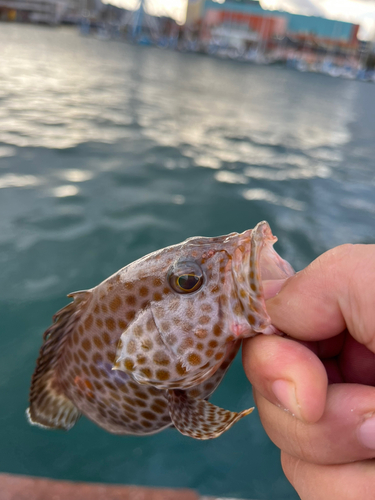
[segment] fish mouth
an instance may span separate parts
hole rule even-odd
[[[277,242],[278,238],[272,234],[271,228],[266,221],[262,221],[253,229],[253,240],[256,248],[255,253],[259,247],[258,262],[261,283],[263,284],[265,281],[269,281],[285,279],[291,276],[295,273],[291,265],[278,254],[272,246]]]
[[[242,320],[242,328],[234,327],[236,337],[246,337],[261,333],[275,333],[275,329],[271,324],[271,320],[266,309],[264,291],[264,284],[268,291],[272,289],[272,285],[293,275],[294,271],[290,264],[285,260],[274,250],[273,245],[277,241],[277,237],[273,235],[269,225],[266,221],[261,221],[254,229],[246,231],[239,235],[237,247],[234,253],[232,268],[232,274],[237,297],[242,307],[246,327]]]

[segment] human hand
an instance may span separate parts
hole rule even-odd
[[[273,324],[288,337],[258,335],[243,342],[243,362],[246,374],[253,386],[255,399],[262,423],[268,435],[281,450],[281,459],[284,472],[302,500],[344,500],[375,499],[375,257],[375,245],[344,245],[326,252],[304,270],[282,283],[265,283],[265,296],[272,297],[266,303]]]

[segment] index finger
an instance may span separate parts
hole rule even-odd
[[[337,335],[346,328],[355,339],[375,353],[375,309],[374,305],[375,289],[375,245],[344,245],[330,250],[319,257],[305,269],[288,279],[277,295],[266,302],[267,310],[274,326],[294,338],[307,341],[323,340]]]

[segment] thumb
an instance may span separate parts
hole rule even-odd
[[[265,297],[273,297],[266,301],[267,310],[275,327],[292,337],[306,341],[323,340],[341,333],[346,327],[355,339],[375,353],[375,310],[373,298],[375,294],[375,245],[344,245],[330,250],[319,257],[302,271],[282,282],[265,282]]]

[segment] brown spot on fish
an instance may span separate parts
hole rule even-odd
[[[141,337],[143,334],[143,330],[141,326],[140,325],[136,325],[133,330],[135,336],[137,337]]]
[[[136,314],[134,310],[131,310],[126,313],[126,318],[128,321],[132,321],[134,319],[135,315]]]
[[[152,344],[151,340],[146,338],[147,339],[142,340],[141,347],[145,352],[152,350],[153,346],[153,342]]]
[[[189,392],[189,396],[193,398],[195,398],[199,396],[200,395],[200,391],[197,389],[191,389]]]
[[[167,334],[165,338],[166,343],[172,346],[178,341],[177,336],[171,333],[169,334]]]
[[[147,406],[147,404],[143,401],[139,399],[135,399],[134,401],[136,405],[137,406],[142,408],[146,408]]]
[[[161,279],[157,277],[158,278],[154,278],[153,282],[153,286],[155,287],[159,287],[162,286],[163,283]]]
[[[204,325],[208,324],[210,321],[210,317],[205,315],[203,316],[201,316],[198,321],[199,321],[199,324]]]
[[[81,350],[79,350],[78,353],[79,357],[83,360],[81,361],[87,362],[88,359],[85,353]]]
[[[115,330],[116,324],[113,318],[111,317],[107,318],[106,317],[105,323],[108,329],[108,330],[113,331]]]
[[[196,366],[200,364],[201,362],[201,358],[198,353],[193,352],[188,355],[187,360],[188,361],[190,365]]]
[[[250,325],[254,325],[256,321],[254,316],[251,314],[250,313],[247,317],[248,321],[249,321]]]
[[[167,404],[166,400],[160,399],[161,398],[156,398],[154,401],[155,404],[163,408],[167,408],[168,405]]]
[[[122,392],[127,393],[129,393],[129,391],[128,387],[124,384],[123,384],[119,386],[119,388]]]
[[[159,406],[155,404],[154,404],[150,407],[155,413],[162,414],[163,414],[165,410]]]
[[[207,329],[199,328],[197,329],[196,329],[194,333],[197,338],[201,339],[205,339],[207,337],[208,333]]]
[[[147,359],[146,357],[139,354],[137,354],[137,362],[139,365],[143,365],[143,364],[147,363]]]
[[[182,366],[181,362],[178,362],[175,366],[176,372],[181,376],[185,375],[187,371],[185,367]]]
[[[126,358],[124,361],[124,365],[127,371],[133,371],[135,367],[134,368],[134,363],[130,358]]]
[[[102,338],[105,344],[108,345],[110,344],[111,340],[110,336],[107,332],[103,332],[102,334]]]
[[[118,295],[116,295],[112,300],[109,305],[109,307],[112,312],[116,312],[121,306],[122,304],[122,300],[120,296]]]
[[[93,341],[95,345],[98,349],[102,349],[103,347],[103,343],[99,336],[97,335],[96,334],[93,338]]]
[[[110,381],[109,380],[105,380],[104,383],[105,386],[111,390],[115,390],[116,388],[114,384]]]
[[[171,327],[169,322],[168,321],[164,321],[161,323],[161,327],[163,331],[163,332],[167,332],[169,331]]]
[[[238,316],[241,316],[243,312],[243,309],[240,303],[241,302],[237,302],[234,307],[233,309],[235,314]]]
[[[124,320],[120,319],[118,321],[118,325],[121,330],[125,330],[127,328],[128,324]]]
[[[135,353],[137,349],[137,345],[135,341],[136,340],[129,340],[127,347],[126,345],[126,350],[128,354],[133,354]]]
[[[93,316],[91,314],[85,319],[84,324],[84,326],[86,330],[90,330],[91,326],[92,328],[93,320]]]
[[[192,348],[194,345],[194,341],[193,339],[188,337],[189,338],[185,338],[181,344],[180,343],[179,351],[182,355],[188,348]]]
[[[157,418],[154,413],[153,413],[149,411],[144,411],[142,412],[141,413],[142,417],[148,420],[155,420]]]
[[[98,370],[94,365],[90,365],[90,370],[94,377],[99,378],[100,378],[100,374]]]
[[[136,297],[133,295],[128,295],[125,299],[126,304],[131,306],[135,306],[136,302]]]
[[[146,378],[151,379],[152,377],[152,373],[150,369],[148,368],[142,368],[140,371]]]
[[[91,347],[91,343],[89,339],[84,339],[82,342],[82,346],[84,350],[88,352],[89,350],[90,352]]]
[[[108,361],[112,364],[114,364],[116,357],[116,355],[114,351],[109,351],[111,352],[107,352],[107,357]]]
[[[170,360],[166,354],[162,351],[158,351],[154,354],[153,359],[154,363],[161,366],[167,366],[170,364]]]
[[[165,381],[169,380],[170,376],[170,372],[169,371],[160,369],[156,371],[156,378],[160,381]]]
[[[87,365],[83,364],[82,367],[82,371],[88,376],[90,375],[89,368],[88,369]]]
[[[134,392],[135,396],[136,396],[141,399],[146,400],[150,397],[147,395],[148,394],[139,390]]]
[[[219,324],[215,324],[213,328],[213,334],[217,337],[221,336],[222,332],[222,330]]]
[[[208,303],[203,303],[200,307],[202,312],[204,312],[208,313],[212,312],[212,306]]]
[[[143,427],[148,428],[152,427],[152,424],[149,422],[145,420],[141,420],[141,423]]]

